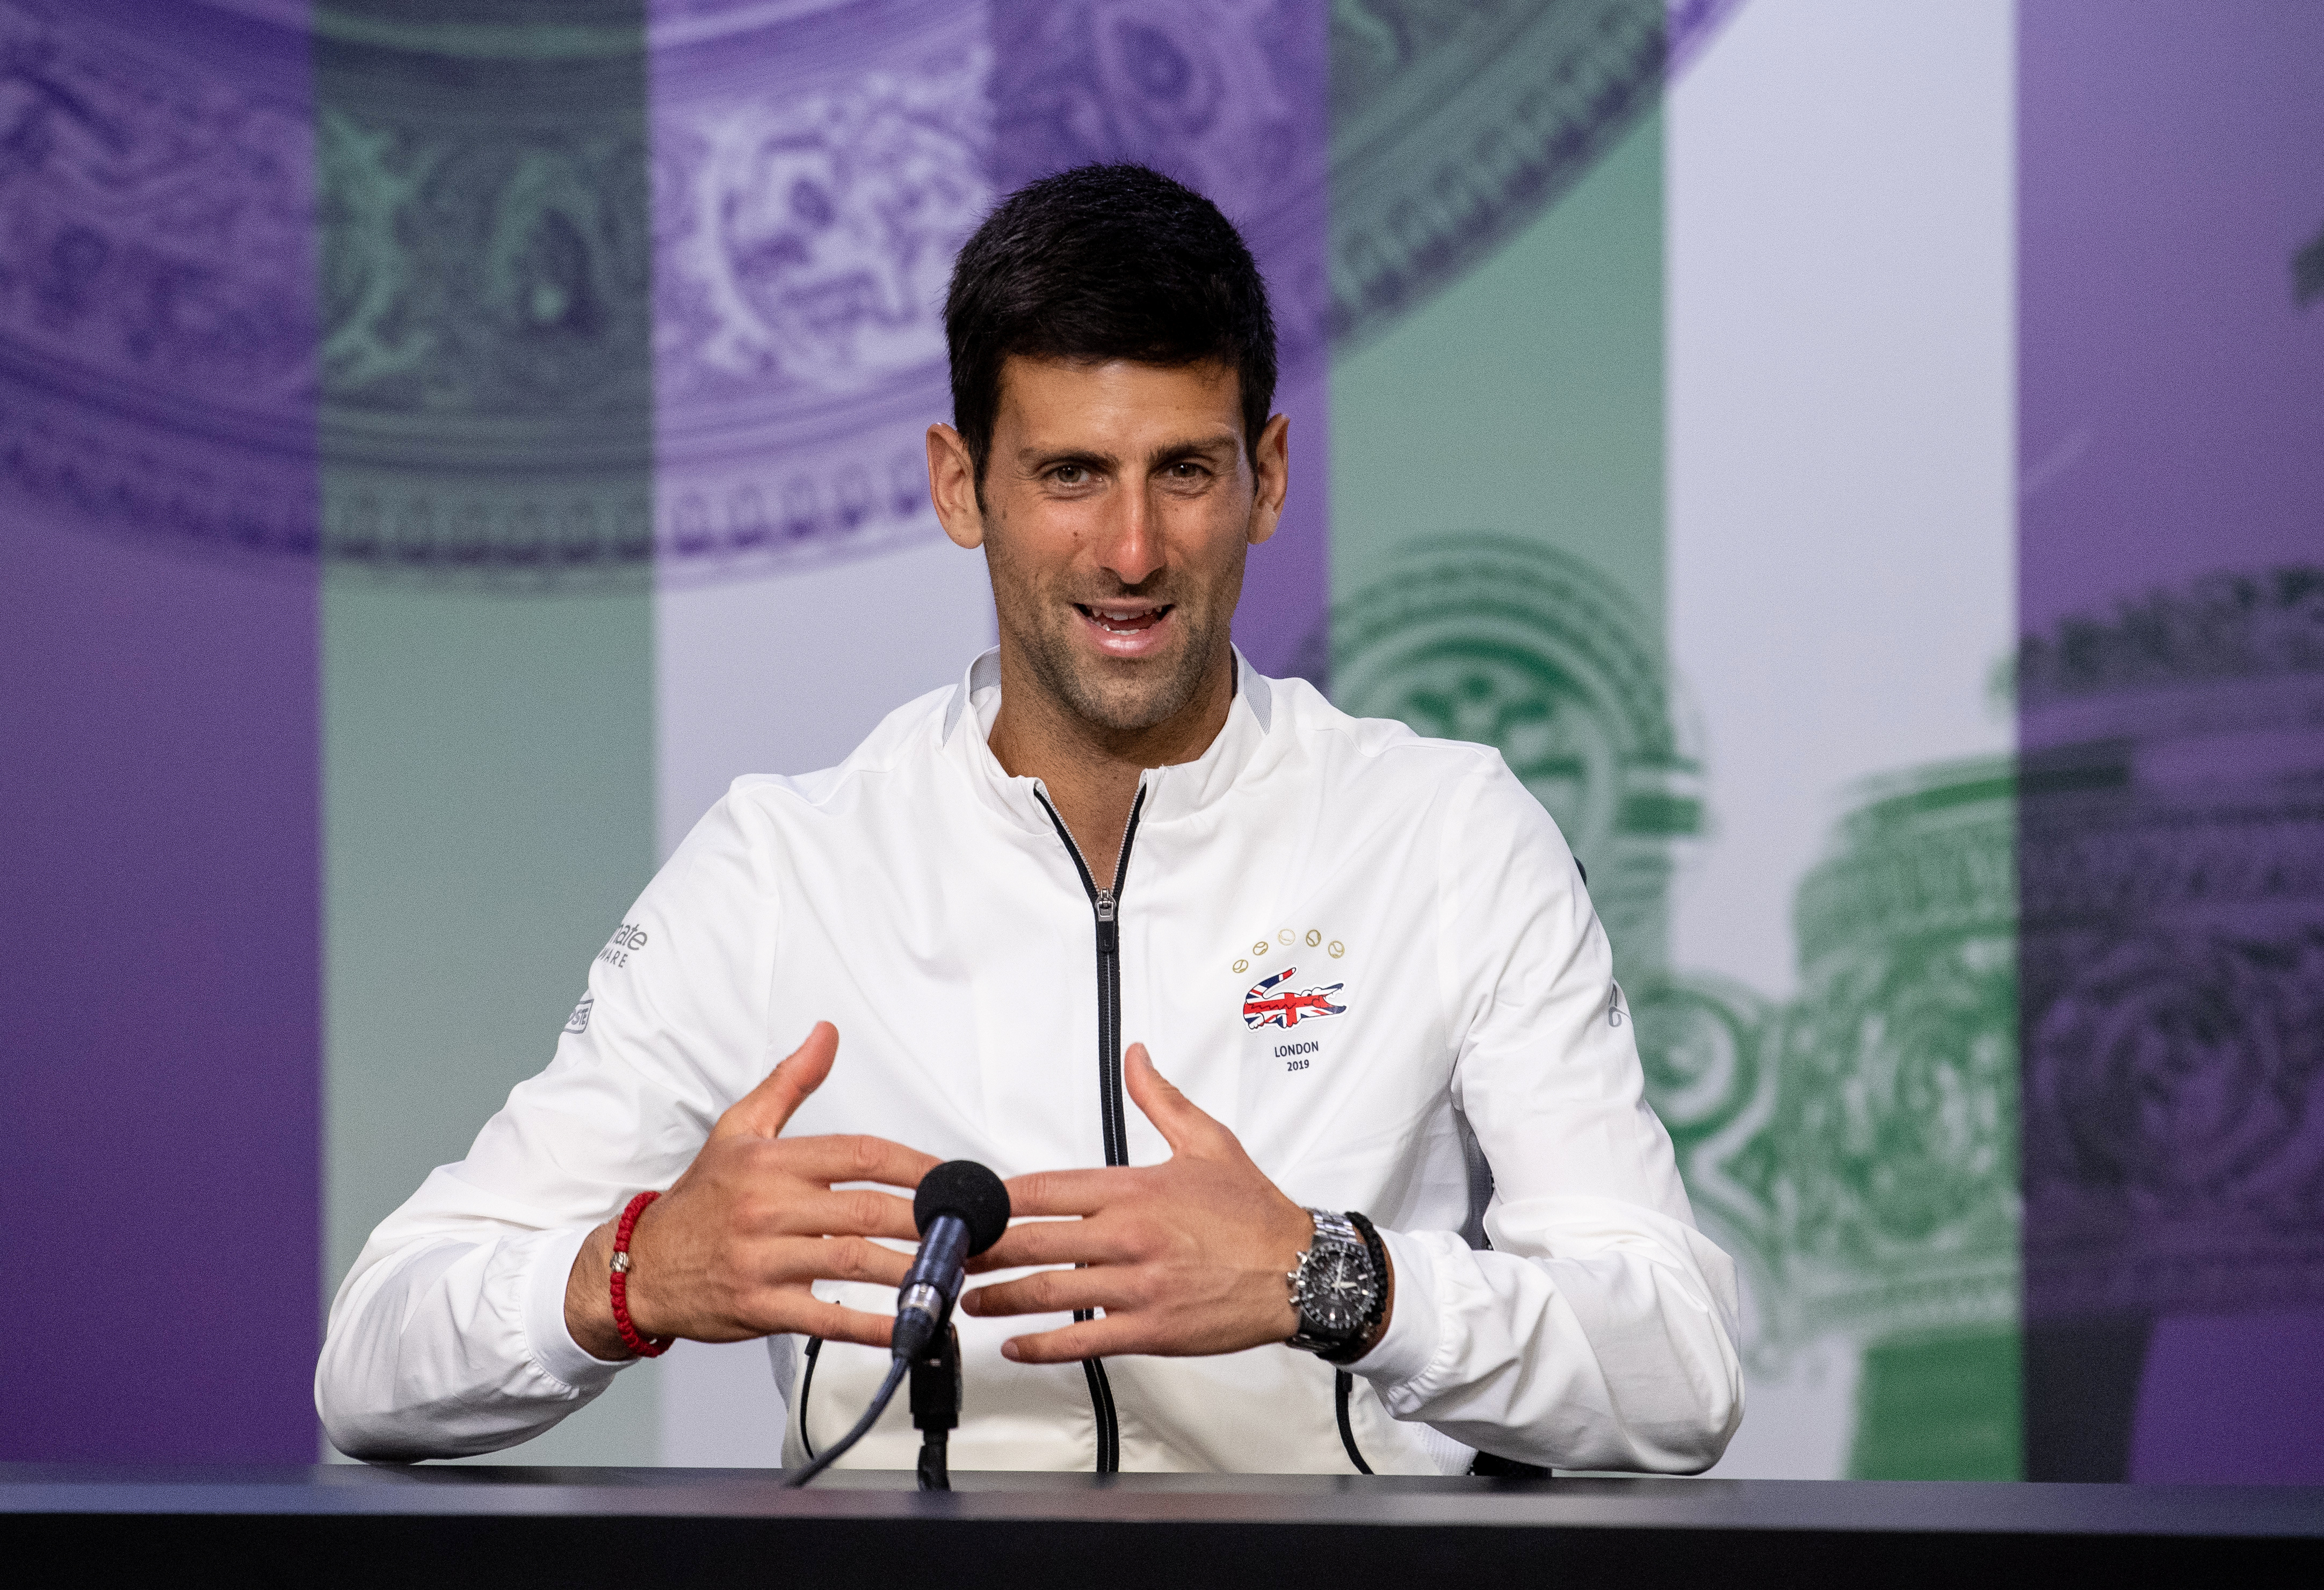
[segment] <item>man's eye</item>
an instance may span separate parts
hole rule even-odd
[[[1198,479],[1204,472],[1200,465],[1191,461],[1182,460],[1169,466],[1170,477],[1182,480]]]
[[[1058,485],[1072,485],[1082,484],[1086,477],[1086,473],[1081,466],[1065,465],[1056,467],[1052,474],[1052,477]]]

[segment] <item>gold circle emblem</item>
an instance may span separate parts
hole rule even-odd
[[[1287,947],[1292,945],[1296,939],[1293,930],[1286,929],[1279,932],[1278,940],[1281,944]]]
[[[1232,969],[1237,973],[1243,973],[1249,969],[1250,962],[1246,959],[1238,959],[1233,963]]]
[[[1267,942],[1263,939],[1254,943],[1251,952],[1254,957],[1263,957],[1268,952],[1268,946]]]
[[[1310,929],[1305,935],[1305,942],[1307,946],[1312,948],[1321,944],[1321,935],[1319,930]]]
[[[1334,939],[1328,947],[1329,953],[1333,958],[1338,958],[1344,955],[1345,949],[1344,944],[1341,941]]]

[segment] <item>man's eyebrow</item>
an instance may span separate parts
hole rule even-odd
[[[1117,455],[1084,448],[1044,448],[1034,447],[1020,449],[1016,457],[1019,467],[1029,472],[1038,472],[1065,465],[1073,465],[1094,471],[1111,471],[1118,467],[1120,460]]]
[[[1206,438],[1190,438],[1160,444],[1148,454],[1148,467],[1165,465],[1188,458],[1213,455],[1224,451],[1231,451],[1240,446],[1240,439],[1233,432],[1222,431]]]

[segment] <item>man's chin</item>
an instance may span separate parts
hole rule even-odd
[[[1115,734],[1130,734],[1152,729],[1183,710],[1193,691],[1183,688],[1176,674],[1159,672],[1145,663],[1129,664],[1115,662],[1109,667],[1079,671],[1066,704],[1076,715],[1095,726]]]
[[[1176,646],[1166,652],[1133,659],[1084,654],[1070,659],[1060,680],[1064,703],[1074,714],[1093,726],[1112,734],[1133,734],[1154,728],[1185,710],[1199,691],[1201,669]]]

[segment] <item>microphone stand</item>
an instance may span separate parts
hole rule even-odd
[[[947,1456],[949,1432],[958,1425],[963,1396],[957,1332],[948,1322],[927,1353],[912,1362],[910,1370],[909,1403],[912,1423],[924,1436],[918,1461],[918,1484],[920,1491],[950,1491]]]

